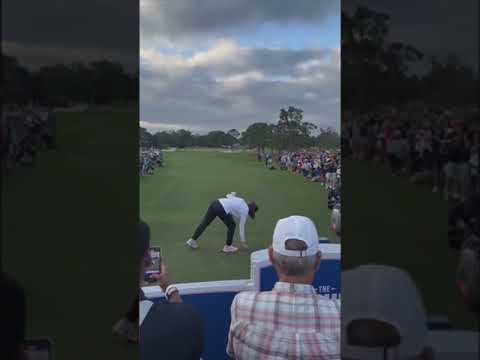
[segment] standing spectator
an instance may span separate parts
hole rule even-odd
[[[183,304],[179,291],[171,282],[165,263],[162,258],[162,266],[160,274],[153,275],[165,295],[167,300],[166,304],[159,303],[153,304],[141,326],[140,351],[140,360],[146,360],[173,359],[178,360],[198,360],[203,350],[203,325],[200,317],[189,304]]]
[[[480,243],[472,241],[463,248],[460,254],[457,272],[457,286],[466,304],[471,311],[479,316],[480,314]]]
[[[480,190],[479,184],[480,184],[479,170],[480,160],[480,131],[475,131],[472,135],[472,141],[470,149],[469,159],[470,171],[469,169],[470,175],[470,184],[469,188],[472,193],[479,192]]]
[[[138,342],[138,330],[139,308],[139,302],[140,298],[143,294],[140,287],[139,291],[125,315],[113,326],[113,333],[125,338],[129,341],[134,343]],[[144,276],[145,268],[151,263],[150,252],[149,250],[150,246],[150,229],[148,225],[141,220],[138,227],[137,252],[137,259],[139,266],[139,284],[144,283]]]
[[[160,303],[153,304],[141,326],[140,351],[140,360],[146,360],[172,359],[179,360],[199,360],[203,350],[203,326],[201,318],[195,311],[191,305],[182,303],[181,297],[177,288],[171,284],[166,266],[162,265],[162,271],[160,275],[155,275],[159,285],[165,294],[167,298],[168,303],[164,304]]]
[[[266,359],[340,359],[340,306],[338,300],[331,300],[318,294],[312,284],[314,276],[320,265],[321,253],[319,249],[318,236],[315,226],[311,220],[302,216],[292,216],[278,221],[274,231],[272,245],[269,249],[269,257],[279,278],[272,291],[262,292],[243,292],[236,295],[231,306],[231,321],[228,339],[227,352],[231,357],[241,360]]]
[[[383,352],[382,348],[395,349],[396,359],[403,360],[428,360],[433,359],[432,349],[427,345],[428,339],[427,319],[422,299],[417,287],[409,275],[402,270],[391,266],[370,264],[361,266],[342,272],[342,292],[343,296],[342,313],[342,356],[349,359],[368,360],[380,358],[379,355]]]

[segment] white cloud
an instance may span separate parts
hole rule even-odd
[[[312,69],[318,68],[320,66],[328,64],[329,63],[324,60],[316,59],[312,59],[314,60],[309,60],[305,62],[303,62],[297,65],[298,69],[302,72],[307,72],[311,70]]]
[[[292,105],[300,107],[305,111],[305,118],[321,126],[330,126],[339,129],[339,103],[331,100],[340,97],[340,73],[331,59],[333,51],[312,51],[298,52],[285,50],[242,48],[244,59],[240,64],[233,64],[229,61],[221,61],[222,56],[200,56],[202,66],[195,66],[191,60],[196,54],[185,56],[174,54],[165,55],[155,50],[142,52],[142,57],[148,65],[142,68],[141,77],[141,120],[150,123],[161,123],[157,129],[175,129],[184,128],[193,131],[205,131],[214,129],[227,130],[231,128],[244,129],[254,121],[276,122],[280,108]],[[204,50],[203,54],[218,54],[222,52],[212,51],[218,47],[215,43],[211,48]],[[311,65],[300,70],[298,65],[306,63]],[[312,66],[321,63],[322,67]],[[156,128],[149,124],[151,130]],[[230,48],[241,48],[235,45]]]
[[[146,0],[140,0],[144,3],[142,13],[142,36],[140,56],[142,66],[140,75],[141,115],[142,124],[152,131],[182,128],[203,133],[212,130],[244,129],[253,122],[276,122],[281,107],[295,106],[304,109],[305,121],[310,121],[320,126],[331,126],[338,129],[340,124],[340,105],[329,100],[340,97],[340,71],[339,50],[324,48],[305,48],[296,50],[270,44],[260,47],[246,46],[233,37],[232,32],[222,30],[231,28],[231,23],[237,22],[246,28],[251,24],[259,24],[259,17],[276,21],[283,18],[286,22],[323,17],[328,12],[312,0],[299,0],[293,5],[277,10],[277,1],[264,0],[260,2],[208,0],[200,6],[194,6],[182,0],[153,2]],[[309,17],[316,10],[316,16]]]
[[[208,51],[199,52],[193,55],[188,61],[189,65],[194,67],[196,66],[201,67],[205,67],[224,64],[227,62],[241,62],[244,58],[244,52],[234,41],[225,39],[221,39],[212,47]]]
[[[242,73],[230,75],[225,77],[221,77],[217,79],[217,82],[223,83],[223,87],[224,85],[227,91],[229,89],[234,90],[244,88],[250,82],[261,81],[265,79],[264,74],[259,71],[250,71]]]

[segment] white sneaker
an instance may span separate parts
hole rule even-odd
[[[248,249],[249,248],[247,243],[245,242],[240,242],[242,248],[244,249]]]
[[[185,243],[189,246],[194,249],[198,248],[199,245],[198,245],[197,241],[193,239],[190,239]]]
[[[230,245],[231,246],[225,245],[223,249],[221,250],[225,253],[230,253],[235,252],[239,249],[237,247]]]

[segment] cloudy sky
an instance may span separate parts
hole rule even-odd
[[[342,0],[342,10],[352,13],[360,5],[366,6],[374,10],[391,15],[389,41],[400,41],[414,46],[423,52],[427,62],[432,55],[442,62],[450,54],[454,54],[465,64],[478,70],[479,39],[478,26],[479,4],[478,0],[459,0],[455,1],[447,0],[405,0],[401,1],[395,0]]]
[[[186,128],[196,133],[205,133],[213,129],[228,130],[234,127],[242,131],[252,122],[273,122],[277,120],[280,108],[292,105],[304,109],[304,119],[323,127],[330,126],[339,129],[340,120],[340,0],[329,1],[306,0],[286,1],[280,7],[277,0],[238,0],[234,1],[216,0],[207,0],[200,2],[188,0],[140,0],[140,67],[141,125],[152,131]]]
[[[2,2],[2,53],[17,57],[22,65],[32,69],[47,65],[52,65],[60,63],[67,64],[78,61],[88,62],[97,60],[106,59],[121,63],[129,71],[138,72],[139,14],[138,2],[130,0],[91,0],[73,1],[51,0],[34,1],[28,0],[8,0]]]

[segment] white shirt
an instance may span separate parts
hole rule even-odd
[[[239,230],[240,240],[245,243],[245,231],[244,229],[247,218],[249,214],[249,209],[247,204],[245,200],[241,198],[234,196],[232,193],[227,195],[227,198],[220,198],[219,201],[227,214],[231,214],[238,222],[239,226]]]

